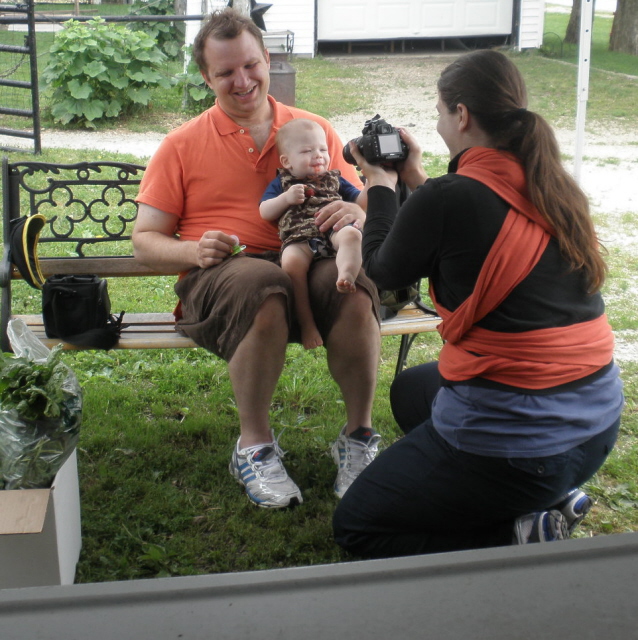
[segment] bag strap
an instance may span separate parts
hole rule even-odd
[[[23,278],[29,285],[36,289],[42,289],[45,279],[41,271],[37,253],[37,245],[40,233],[46,222],[45,216],[41,214],[35,214],[30,216],[25,216],[12,220],[10,224],[10,249],[11,261],[15,264]]]
[[[63,341],[77,347],[82,348],[99,349],[108,350],[114,347],[117,343],[119,339],[121,331],[129,325],[123,323],[124,311],[117,315],[110,315],[106,327],[99,329],[94,329],[78,334],[62,338]]]

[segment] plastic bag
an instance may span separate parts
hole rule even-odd
[[[0,380],[0,489],[17,489],[48,488],[59,470],[77,445],[82,415],[82,392],[74,372],[60,360],[60,346],[50,350],[44,346],[22,320],[14,319],[9,322],[8,335],[14,354],[1,354],[0,361],[2,376]]]

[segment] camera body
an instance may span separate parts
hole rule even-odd
[[[366,161],[372,164],[392,164],[405,160],[408,155],[408,147],[401,139],[398,131],[384,120],[377,114],[371,119],[366,121],[361,136],[353,140]],[[343,150],[343,157],[349,164],[357,165],[356,161],[352,155],[348,143]]]

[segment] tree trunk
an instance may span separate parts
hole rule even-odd
[[[573,5],[564,40],[565,43],[570,44],[578,45],[580,36],[581,6],[581,0],[573,0]],[[593,0],[592,11],[593,11],[592,18],[592,29],[595,18],[595,0]]]
[[[638,0],[618,0],[611,31],[609,49],[613,51],[625,53],[633,55],[638,55]]]
[[[577,45],[579,43],[581,6],[581,0],[573,0],[573,5],[565,35],[564,42],[568,44],[573,44]]]

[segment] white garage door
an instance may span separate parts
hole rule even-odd
[[[343,40],[359,40],[456,37],[502,35],[511,34],[512,27],[513,0],[317,0],[318,41]]]

